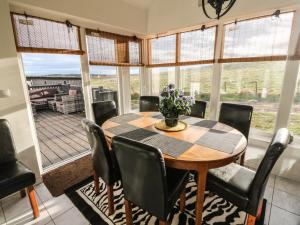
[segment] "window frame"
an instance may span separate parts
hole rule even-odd
[[[184,33],[192,32],[201,30],[201,28],[194,29],[175,33],[166,35],[162,35],[152,38],[148,38],[147,41],[147,49],[148,63],[147,67],[163,67],[184,66],[192,65],[205,64],[214,64],[216,61],[216,50],[218,34],[218,26],[220,25],[214,25],[208,26],[202,25],[205,26],[205,29],[215,28],[215,33],[214,48],[213,59],[202,60],[188,61],[181,62],[180,58],[181,44],[181,34]],[[175,58],[175,62],[173,63],[155,63],[157,64],[152,63],[152,53],[151,40],[162,37],[170,36],[172,35],[176,35],[176,39]]]
[[[225,29],[226,25],[228,25],[236,23],[261,19],[270,17],[275,15],[273,14],[266,14],[260,16],[250,17],[246,19],[237,20],[224,23],[223,26],[222,38],[221,49],[221,54],[219,60],[218,58],[218,63],[231,63],[248,62],[252,62],[273,61],[286,61],[288,58],[288,53],[285,55],[262,56],[246,57],[242,57],[224,58],[225,42]],[[293,25],[294,27],[295,14],[296,10],[292,10],[288,11],[280,12],[280,15],[284,14],[293,13],[293,17],[291,27],[291,34],[292,36]],[[290,43],[288,43],[289,47]]]

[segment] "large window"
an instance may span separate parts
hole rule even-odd
[[[151,51],[150,64],[160,64],[175,63],[176,61],[176,35],[169,35],[171,36],[159,37],[161,38],[151,39],[150,41]]]
[[[284,62],[264,62],[242,63],[223,64],[223,68],[221,84],[221,102],[228,102],[251,105],[254,107],[254,112],[251,126],[256,129],[271,133],[274,130],[276,118],[281,91],[283,77],[286,63]]]
[[[91,85],[93,101],[95,102],[97,101],[101,101],[112,100],[116,102],[116,106],[118,107],[118,103],[119,79],[118,74],[117,67],[111,66],[90,66]]]
[[[225,25],[224,49],[223,52],[223,62],[238,62],[248,60],[254,60],[256,61],[261,60],[265,61],[270,60],[284,60],[287,55],[289,41],[290,37],[293,18],[294,13],[284,13],[277,16],[270,16],[242,21],[236,21],[238,22]]]
[[[214,58],[216,27],[207,28],[207,29],[185,32],[180,34],[180,57],[179,61],[182,62],[193,62],[197,61],[200,62],[204,62],[208,60],[213,60]]]
[[[298,78],[298,82],[297,82],[295,94],[294,98],[294,102],[292,107],[290,116],[289,127],[288,127],[290,131],[292,131],[295,135],[300,136],[300,78],[299,80],[300,74],[300,70],[299,68]]]
[[[131,67],[130,70],[130,86],[131,104],[131,110],[138,110],[139,108],[140,89],[140,68],[138,67]]]
[[[205,101],[207,102],[206,117],[208,117],[209,113],[209,104],[211,92],[212,84],[213,65],[211,64],[207,64],[209,65],[204,65],[184,66],[180,67],[180,88],[185,92],[183,93],[187,96],[191,96],[196,100],[200,100]]]
[[[152,94],[155,95],[159,95],[160,93],[166,85],[171,84],[175,84],[175,67],[162,67],[158,68],[153,68],[151,69],[152,85]]]

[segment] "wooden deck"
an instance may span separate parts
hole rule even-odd
[[[41,151],[43,168],[48,167],[56,163],[58,163],[84,152],[89,151],[89,145],[84,131],[81,126],[81,120],[84,116],[80,114],[72,114],[66,115],[58,112],[48,111],[39,111],[35,117],[36,126],[39,143]]]

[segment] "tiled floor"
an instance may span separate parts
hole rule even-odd
[[[37,195],[40,211],[40,217],[34,221],[28,198],[21,199],[19,193],[13,195],[7,198],[1,200],[0,205],[1,205],[0,212],[0,224],[5,224],[9,225],[16,224],[63,225],[88,225],[89,223],[80,212],[65,195],[55,198],[53,198],[47,189],[42,183],[36,187]],[[268,183],[265,196],[268,200],[268,204],[266,213],[265,224],[274,225],[300,225],[300,183],[299,183],[272,175]]]

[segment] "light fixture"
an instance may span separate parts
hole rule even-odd
[[[6,90],[0,90],[0,98],[6,98],[11,96],[10,90],[8,89],[4,89]]]
[[[211,19],[219,19],[227,13],[229,12],[229,11],[232,7],[235,4],[236,0],[197,0],[199,1],[198,3],[199,7],[202,6],[203,11],[206,16]],[[209,11],[212,11],[209,9],[213,9],[215,12],[216,16],[214,15],[210,15]]]

